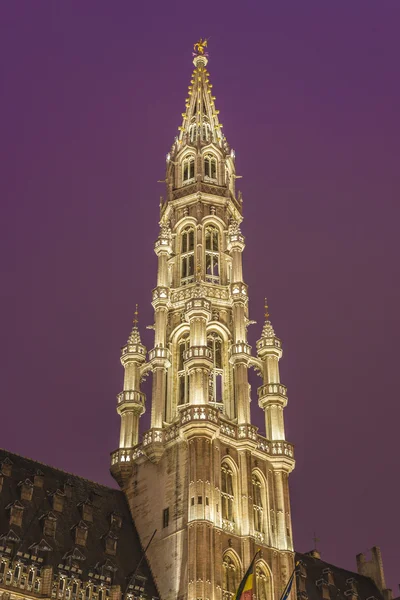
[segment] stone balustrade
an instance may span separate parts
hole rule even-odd
[[[120,392],[117,396],[118,405],[125,403],[133,403],[144,407],[145,403],[145,394],[141,392],[133,390],[127,390]]]
[[[287,388],[283,384],[277,383],[268,383],[260,386],[257,391],[259,399],[260,398],[271,396],[279,396],[284,399],[287,399]]]
[[[184,352],[184,360],[188,360],[194,358],[206,358],[210,360],[212,360],[212,353],[211,349],[206,346],[191,346],[189,349]]]

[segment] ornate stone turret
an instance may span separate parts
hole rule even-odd
[[[157,533],[148,551],[150,562],[157,579],[162,600],[184,600],[188,598],[230,600],[257,547],[261,546],[263,557],[257,562],[256,579],[260,597],[278,600],[286,582],[281,573],[289,575],[294,566],[287,475],[294,468],[293,447],[284,439],[283,408],[286,404],[286,389],[279,382],[278,361],[282,354],[280,342],[267,320],[254,357],[247,339],[249,291],[243,277],[242,257],[245,241],[240,229],[242,218],[242,198],[235,191],[235,156],[223,135],[207,68],[206,41],[201,40],[195,47],[193,72],[181,128],[167,156],[166,177],[167,197],[160,207],[160,232],[154,248],[158,259],[157,283],[152,295],[154,314],[154,345],[146,361],[144,347],[138,343],[127,346],[123,353],[126,383],[123,394],[129,394],[128,408],[117,408],[122,418],[120,448],[112,454],[112,473],[124,487],[144,547],[157,527]],[[251,421],[248,370],[251,366],[262,375],[263,383],[259,391],[259,403],[265,412],[267,436],[263,438]],[[152,373],[151,426],[138,444],[137,428],[144,401],[139,385],[140,377]]]
[[[271,440],[285,440],[283,409],[287,404],[287,391],[285,386],[280,383],[279,365],[279,361],[283,354],[281,341],[275,334],[273,327],[269,319],[267,302],[265,299],[265,322],[263,328],[261,337],[257,343],[257,354],[262,362],[262,369],[263,385],[258,388],[259,406],[264,410],[265,418],[266,436]]]
[[[146,360],[146,349],[141,340],[138,325],[138,305],[136,305],[133,322],[133,327],[126,344],[121,351],[121,362],[125,370],[123,391],[117,395],[117,411],[121,418],[120,438],[118,460],[113,463],[111,467],[112,474],[121,486],[129,477],[132,470],[132,464],[130,458],[131,451],[139,442],[139,418],[145,411],[145,395],[140,389],[141,369]]]

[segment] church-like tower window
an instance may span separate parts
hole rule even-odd
[[[272,593],[271,576],[266,566],[261,563],[258,563],[255,568],[256,582],[256,596],[257,600],[268,600],[272,597]]]
[[[195,142],[197,138],[197,126],[196,124],[192,124],[189,129],[189,134],[190,140],[191,142]]]
[[[239,582],[239,571],[238,566],[236,562],[231,555],[227,553],[223,558],[223,600],[231,600],[234,596],[237,590]]]
[[[211,139],[211,127],[209,123],[204,123],[202,129],[203,141],[210,141]]]
[[[210,226],[206,228],[205,235],[205,251],[206,281],[213,283],[219,283],[220,279],[219,272],[219,230],[215,227]]]
[[[256,532],[263,533],[263,516],[264,512],[263,501],[263,486],[261,481],[259,477],[253,472],[252,479],[253,508],[254,525],[254,529]]]
[[[189,380],[188,375],[184,367],[184,356],[185,352],[189,347],[189,335],[186,335],[179,340],[178,345],[178,363],[177,367],[178,379],[178,398],[177,402],[179,406],[186,404],[189,400]]]
[[[183,161],[183,182],[188,182],[195,178],[195,160],[193,156],[190,156]]]
[[[191,226],[182,231],[181,238],[181,285],[185,285],[194,281],[194,230]]]
[[[217,162],[215,157],[211,155],[207,155],[204,160],[204,173],[206,177],[211,179],[216,180],[217,176]]]
[[[234,487],[233,472],[228,462],[224,461],[221,466],[221,497],[222,515],[222,519],[231,523],[234,523]]]
[[[213,366],[210,374],[209,387],[209,398],[210,402],[215,402],[222,403],[222,377],[223,373],[222,366],[222,339],[215,333],[208,335],[207,344],[212,352]]]

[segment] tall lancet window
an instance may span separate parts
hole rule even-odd
[[[231,555],[228,553],[223,556],[223,600],[231,600],[234,596],[237,590],[239,583],[239,568],[237,563]]]
[[[187,335],[181,337],[178,343],[178,361],[177,365],[178,385],[178,395],[177,402],[178,406],[185,404],[189,401],[189,386],[188,375],[184,367],[184,355],[185,351],[189,349],[189,334],[185,334]]]
[[[191,143],[196,142],[197,136],[197,126],[195,123],[191,125],[189,129],[189,136]]]
[[[213,363],[213,367],[210,374],[209,385],[209,398],[210,402],[215,402],[222,403],[222,377],[223,373],[222,364],[222,339],[215,333],[211,333],[207,339],[207,344],[212,352]]]
[[[210,141],[211,139],[211,127],[209,123],[204,123],[202,127],[202,131],[203,141]]]
[[[264,515],[263,498],[263,486],[261,481],[257,474],[253,473],[252,476],[252,484],[253,504],[253,508],[254,526],[255,532],[263,533],[263,519]]]
[[[262,562],[258,562],[255,569],[256,583],[256,596],[257,600],[270,600],[272,597],[272,585],[271,576],[269,571],[267,567]]]
[[[206,274],[205,272],[206,281],[212,283],[220,283],[219,266],[219,232],[217,228],[212,226],[207,226],[205,232],[205,258]]]
[[[204,160],[204,173],[206,177],[211,179],[216,180],[217,176],[217,162],[215,157],[211,155],[207,155]]]
[[[183,167],[183,181],[184,183],[189,182],[194,179],[195,175],[195,160],[193,156],[190,156],[184,160],[182,165]]]
[[[187,227],[182,231],[181,236],[181,285],[186,285],[194,281],[194,229],[191,227]]]
[[[223,461],[221,467],[221,497],[222,519],[225,521],[234,524],[234,477],[232,469],[230,465],[227,461]]]

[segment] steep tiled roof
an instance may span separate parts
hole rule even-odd
[[[326,596],[332,600],[352,600],[357,597],[360,600],[365,600],[374,598],[377,600],[383,600],[383,596],[371,578],[337,567],[309,554],[296,553],[296,561],[300,561],[300,566],[297,570],[298,594],[308,598],[310,600],[320,600],[323,595],[323,585],[327,583]],[[299,580],[303,577],[305,584],[305,593],[301,594],[302,586]],[[332,573],[329,578],[329,571]]]
[[[43,556],[43,564],[51,564],[56,571],[70,560],[79,565],[80,577],[83,581],[95,578],[104,579],[105,572],[109,576],[111,585],[120,585],[124,593],[144,554],[123,492],[98,484],[77,476],[0,449],[0,493],[0,552],[9,548],[14,556],[37,554]],[[145,592],[148,597],[158,597],[158,593],[145,558],[141,563],[139,573],[146,578]],[[45,531],[44,523],[55,522],[55,534],[51,536],[51,527]],[[78,527],[83,536],[78,540],[75,535]],[[10,523],[11,512],[17,516],[15,522]],[[18,522],[18,514],[22,509],[22,523]]]

